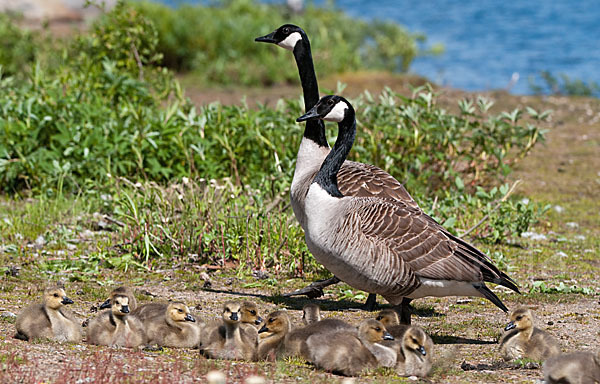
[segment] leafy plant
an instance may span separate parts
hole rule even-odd
[[[564,74],[554,75],[548,71],[541,71],[539,75],[542,84],[538,84],[536,77],[529,77],[529,85],[534,94],[549,94],[575,96],[593,96],[598,97],[600,94],[600,85],[595,82],[586,82],[580,79],[571,79],[568,75]]]

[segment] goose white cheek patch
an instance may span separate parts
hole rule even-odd
[[[342,101],[339,101],[334,107],[323,119],[327,121],[337,122],[341,122],[344,118],[345,116],[345,112],[348,107],[346,103]]]
[[[291,34],[285,39],[279,43],[278,44],[279,46],[289,50],[292,52],[297,42],[302,39],[302,37],[299,32],[294,32]]]

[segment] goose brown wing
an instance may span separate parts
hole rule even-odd
[[[342,194],[347,196],[366,197],[377,197],[402,202],[408,206],[418,208],[417,204],[406,190],[402,184],[389,174],[376,166],[349,161],[345,161],[342,166],[338,174],[338,186]]]
[[[357,212],[360,218],[360,226],[364,235],[383,244],[391,250],[393,255],[402,259],[414,274],[420,277],[439,280],[453,280],[475,282],[492,281],[484,278],[489,275],[499,278],[500,273],[487,257],[480,253],[476,253],[449,237],[443,228],[419,209],[411,207],[401,202],[383,201],[379,199],[357,199],[361,202]]]

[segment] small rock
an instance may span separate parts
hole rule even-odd
[[[563,213],[565,209],[561,206],[559,205],[555,205],[553,208],[557,213],[561,214]]]
[[[269,277],[269,273],[263,270],[253,270],[252,272],[252,276],[259,280],[268,279]]]
[[[9,311],[5,311],[1,313],[0,312],[0,317],[8,319],[13,319],[17,317],[18,316],[14,313]]]
[[[67,243],[67,248],[69,251],[73,251],[77,249],[77,246],[75,244]]]
[[[542,234],[539,234],[535,232],[523,232],[521,235],[521,237],[526,238],[528,238],[535,241],[542,241],[547,240],[547,239],[546,235]]]
[[[266,383],[266,379],[264,377],[256,375],[251,375],[244,380],[245,384],[264,384]]]
[[[206,379],[209,384],[225,384],[226,382],[226,376],[223,372],[214,370],[213,371],[209,371],[206,376]]]
[[[567,222],[566,225],[568,228],[573,229],[577,229],[579,228],[579,224],[576,222]]]
[[[10,267],[9,266],[5,272],[7,276],[17,277],[19,276],[19,272],[21,268],[17,266],[11,266]]]
[[[569,256],[564,252],[560,251],[558,252],[554,255],[561,257],[565,257]]]
[[[552,325],[554,325],[554,322],[552,321],[548,321],[547,324],[551,326]]]
[[[574,236],[574,238],[575,240],[584,241],[586,240],[586,237],[583,235],[578,235]]]
[[[46,242],[44,236],[42,235],[40,235],[36,238],[35,243],[36,245],[40,247],[44,246]]]
[[[228,278],[226,279],[224,284],[228,286],[234,284],[232,283],[236,280],[233,278]]]

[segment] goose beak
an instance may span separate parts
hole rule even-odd
[[[301,122],[314,119],[320,117],[317,111],[316,105],[315,107],[314,107],[306,113],[298,118],[297,118],[296,122]]]
[[[266,325],[266,324],[262,326],[258,332],[258,333],[262,333],[267,332],[269,331]]]
[[[124,305],[122,306],[120,311],[123,313],[128,313],[130,312],[129,307],[128,305]]]
[[[275,31],[271,33],[264,36],[255,38],[255,42],[263,42],[276,44],[278,42],[274,39]]]
[[[255,325],[259,325],[263,320],[259,315],[255,321]]]
[[[426,351],[424,347],[422,346],[420,346],[417,350],[424,356],[426,356]]]
[[[194,317],[190,314],[186,314],[185,319],[187,321],[194,322],[196,321]]]
[[[66,296],[63,296],[61,303],[66,305],[67,304],[73,304],[74,302],[74,301]]]
[[[390,333],[386,331],[383,336],[383,340],[394,340],[394,338]]]
[[[508,331],[512,329],[516,328],[516,324],[512,321],[508,323],[504,329],[506,331]]]
[[[234,321],[237,321],[238,320],[238,316],[237,312],[232,312],[230,316],[230,319]]]
[[[110,299],[108,299],[100,305],[99,309],[106,309],[111,307],[111,304]]]

